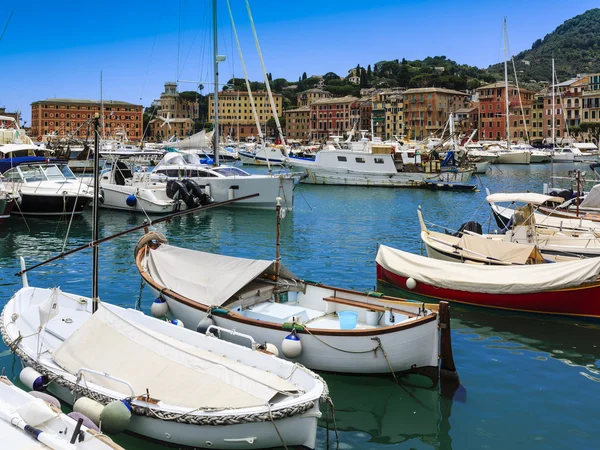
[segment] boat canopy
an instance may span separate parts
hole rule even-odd
[[[127,381],[132,385],[135,395],[142,395],[149,391],[150,396],[166,404],[193,409],[224,409],[262,406],[279,393],[288,394],[298,394],[298,388],[291,383],[271,373],[258,369],[165,335],[120,316],[110,309],[110,305],[100,303],[97,311],[87,320],[53,352],[54,361],[62,368],[72,374],[77,374],[80,368],[92,369]],[[105,377],[84,372],[85,380],[128,396],[132,393],[125,385]]]
[[[0,155],[5,155],[12,152],[19,151],[27,151],[31,150],[38,151],[43,151],[53,153],[53,150],[38,147],[32,144],[7,144],[3,145],[0,145]]]
[[[596,184],[598,185],[593,186],[580,205],[581,208],[600,208],[600,184]]]
[[[210,306],[221,306],[236,293],[256,278],[266,273],[271,276],[275,275],[274,261],[248,259],[207,253],[163,244],[156,249],[149,249],[149,254],[147,258],[147,269],[151,277],[158,283],[176,293],[203,305]],[[280,276],[289,279],[298,279],[281,264],[280,269]]]
[[[377,263],[386,270],[406,278],[412,278],[418,282],[422,282],[440,288],[479,293],[502,294],[514,294],[535,293],[544,291],[562,289],[579,286],[583,283],[595,281],[600,273],[600,258],[593,258],[549,264],[509,266],[473,265],[438,260],[408,253],[380,244],[376,259]]]
[[[496,194],[491,194],[486,197],[486,201],[489,203],[516,202],[528,203],[536,205],[540,205],[546,202],[564,203],[564,199],[560,197],[555,197],[537,193],[494,193]]]

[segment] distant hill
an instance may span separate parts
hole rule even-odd
[[[551,82],[551,59],[555,58],[555,68],[557,80],[560,82],[576,76],[578,74],[600,72],[600,9],[595,8],[566,21],[545,37],[534,42],[531,49],[522,52],[514,57],[519,80],[525,83],[531,80]],[[503,62],[489,67],[488,71],[496,75],[499,79],[503,78]],[[512,67],[510,66],[508,73],[512,73]]]

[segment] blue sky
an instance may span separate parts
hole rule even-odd
[[[175,80],[204,81],[208,91],[212,70],[210,66],[211,32],[210,0],[142,1],[138,0],[93,2],[32,2],[14,2],[14,13],[0,44],[0,105],[11,111],[19,109],[29,124],[32,101],[55,97],[100,99],[100,71],[103,71],[103,98],[148,105],[162,92],[164,82]],[[542,38],[566,20],[597,6],[597,2],[585,0],[568,4],[551,0],[488,2],[469,0],[454,2],[434,0],[425,1],[305,0],[298,2],[282,0],[253,0],[251,6],[267,71],[278,77],[295,80],[305,71],[309,75],[332,71],[342,76],[358,64],[366,66],[382,60],[401,59],[422,59],[428,56],[443,55],[460,63],[484,67],[502,60],[502,17],[507,16],[510,45],[514,54],[530,47],[536,39]],[[220,68],[221,81],[242,74],[225,1],[218,0],[220,53],[228,57]],[[260,80],[262,76],[243,0],[230,0],[251,80]],[[0,33],[9,18],[12,6],[5,6],[0,13]],[[182,83],[179,90],[194,90],[195,83]]]

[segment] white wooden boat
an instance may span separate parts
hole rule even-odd
[[[390,187],[421,187],[428,181],[467,183],[474,172],[474,168],[461,168],[450,171],[440,171],[440,161],[432,160],[422,163],[421,156],[414,151],[383,152],[386,147],[382,146],[382,153],[375,152],[377,146],[373,145],[373,151],[361,151],[338,149],[322,150],[317,153],[314,161],[299,159],[290,159],[289,164],[305,171],[305,176],[299,181],[309,184]],[[395,153],[399,159],[395,159]]]
[[[53,404],[45,402],[42,398],[35,397],[15,386],[8,378],[0,376],[0,432],[2,448],[13,450],[41,450],[45,449],[66,450],[124,450],[120,446],[113,442],[109,437],[83,425],[78,426],[78,421],[68,416]],[[27,426],[27,431],[23,430]]]
[[[326,395],[326,387],[322,379],[303,367],[259,350],[253,340],[253,348],[247,348],[179,327],[173,324],[146,316],[138,311],[101,303],[92,315],[92,299],[54,289],[33,288],[26,286],[19,290],[6,305],[0,317],[0,332],[4,341],[15,353],[24,365],[37,371],[48,391],[68,404],[72,404],[82,396],[92,401],[91,412],[100,409],[100,419],[104,425],[104,410],[110,407],[122,410],[119,422],[111,425],[112,432],[122,429],[174,446],[228,449],[270,448],[282,445],[315,447],[317,421],[320,416],[319,399]],[[208,331],[220,333],[217,328]]]
[[[230,257],[170,246],[162,236],[152,233],[142,238],[136,249],[136,265],[142,277],[157,297],[157,303],[168,305],[169,316],[183,320],[186,327],[204,329],[208,323],[254,336],[257,341],[273,343],[278,349],[279,354],[313,369],[345,373],[380,374],[399,372],[420,371],[437,380],[440,369],[438,355],[442,355],[442,372],[456,374],[453,364],[443,365],[452,360],[450,343],[444,338],[440,348],[440,325],[448,326],[446,305],[442,305],[438,314],[437,309],[391,297],[377,297],[358,292],[301,280],[277,262]],[[292,352],[288,347],[290,339],[298,344]],[[354,316],[347,326],[345,315]]]
[[[276,197],[283,198],[283,206],[288,209],[292,209],[294,196],[293,192],[295,180],[292,174],[269,175],[252,175],[237,167],[224,165],[215,167],[201,164],[197,155],[189,153],[172,152],[167,153],[151,173],[151,179],[157,181],[177,180],[190,179],[197,183],[214,201],[219,202],[258,193],[259,196],[240,201],[235,203],[236,207],[263,209],[274,209],[276,205]]]

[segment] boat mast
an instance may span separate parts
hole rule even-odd
[[[92,238],[95,243],[98,239],[98,215],[99,193],[99,119],[99,115],[97,112],[93,120],[94,128],[94,191],[92,215],[93,228],[92,233],[93,234]],[[96,312],[98,308],[98,253],[99,249],[97,245],[93,245],[92,275],[92,313]]]
[[[212,0],[213,16],[213,53],[214,75],[214,112],[215,118],[214,122],[215,124],[213,140],[214,139],[213,145],[214,159],[214,165],[219,166],[219,131],[218,108],[218,65],[220,58],[218,55],[218,45],[217,22],[217,0]]]
[[[508,81],[507,58],[507,35],[506,16],[503,20],[504,36],[504,65],[505,87],[505,98],[506,130],[507,150],[510,150],[510,131],[509,104],[509,100]]]
[[[552,90],[552,150],[554,150],[556,137],[555,132],[555,110],[556,112],[555,103],[555,73],[554,58],[552,58],[552,80],[551,84]]]

